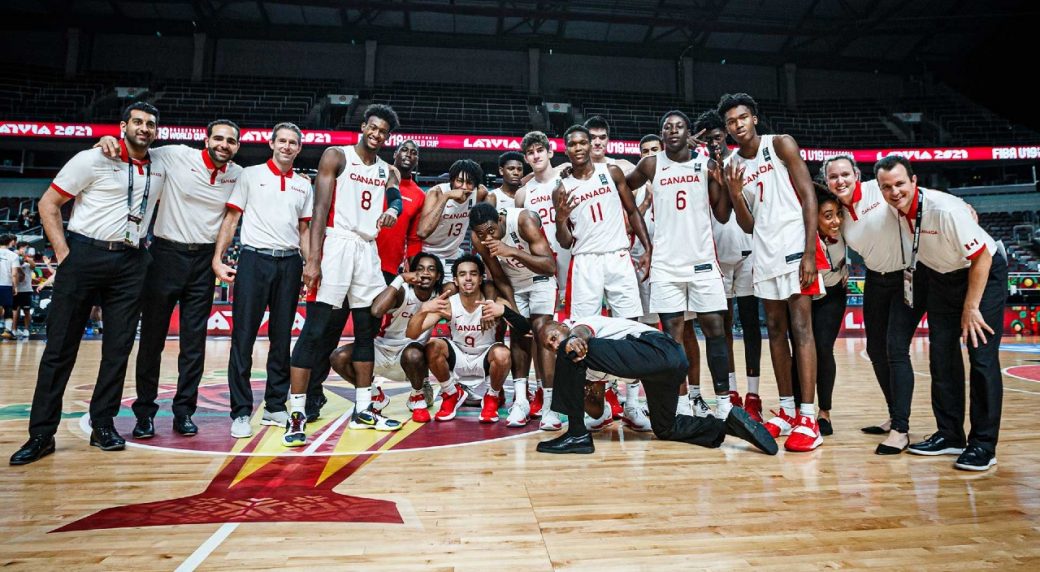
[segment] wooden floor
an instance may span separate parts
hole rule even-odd
[[[1006,339],[1002,356],[1006,386],[998,467],[981,475],[953,470],[951,457],[874,456],[877,438],[859,433],[859,426],[884,421],[885,411],[860,339],[840,339],[837,345],[839,375],[833,412],[835,435],[814,453],[765,456],[734,440],[716,450],[660,441],[615,426],[597,436],[595,455],[557,457],[535,453],[535,446],[547,433],[477,425],[472,411],[455,423],[416,427],[410,422],[396,435],[342,431],[351,393],[339,379],[329,382],[332,398],[305,451],[282,449],[277,428],[260,429],[252,439],[236,441],[228,436],[225,371],[229,341],[210,340],[201,409],[195,418],[203,431],[194,439],[171,436],[168,400],[154,440],[108,454],[88,446],[83,415],[100,358],[100,341],[85,341],[66,397],[57,453],[33,465],[0,470],[0,563],[8,570],[154,570],[357,569],[374,564],[378,570],[633,570],[877,568],[927,570],[1040,568],[1040,369],[1040,347],[1035,339]],[[0,343],[0,449],[7,456],[23,442],[41,342]],[[928,394],[927,341],[914,344],[914,366],[918,373],[911,438],[923,437],[934,429]],[[133,382],[128,383],[118,427],[129,440]],[[776,407],[776,392],[766,356],[762,391],[766,407]],[[175,382],[176,340],[168,342],[163,383]],[[406,419],[404,400],[397,396],[387,412]],[[255,377],[263,378],[263,342],[255,353]]]

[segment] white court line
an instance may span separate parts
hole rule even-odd
[[[225,523],[191,554],[181,565],[176,568],[175,572],[193,572],[241,523]]]
[[[352,416],[353,408],[344,413],[304,450],[303,454],[307,455],[313,453],[333,435],[343,423]]]

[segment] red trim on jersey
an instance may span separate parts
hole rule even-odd
[[[226,207],[239,212],[243,212],[242,208],[232,203],[228,202],[224,204]]]
[[[817,273],[817,278],[810,287],[801,289],[800,293],[803,295],[813,296],[821,294],[824,290],[823,283],[823,278],[821,273]]]
[[[226,172],[227,168],[226,162],[222,167],[217,168],[210,155],[207,149],[203,149],[201,153],[204,164],[210,172],[210,185],[215,185],[218,174]]]
[[[56,191],[60,194],[70,199],[74,199],[75,197],[74,195],[69,193],[63,189],[59,186],[52,182],[50,186]]]
[[[120,160],[125,163],[131,163],[138,167],[139,174],[143,174],[143,166],[150,163],[150,157],[147,152],[143,160],[133,159],[130,158],[128,149],[124,140],[122,138],[119,142],[120,146]]]
[[[327,228],[333,228],[334,226],[335,207],[337,182],[338,181],[334,180],[332,185],[330,205],[328,214],[327,219]]]
[[[855,206],[862,198],[861,182],[857,180],[853,193],[851,203],[850,205],[843,205],[852,218],[853,221],[858,221],[858,217],[856,213]]]
[[[269,159],[266,164],[273,174],[277,175],[280,179],[280,190],[285,192],[286,186],[286,179],[291,179],[294,173],[291,166],[287,173],[283,173],[272,159]]]
[[[302,217],[298,219],[301,222],[310,222],[312,219],[312,217]]]
[[[966,256],[966,260],[973,260],[982,254],[982,252],[987,248],[983,242],[976,251]]]
[[[560,314],[562,320],[569,318],[571,309],[572,295],[573,268],[574,262],[574,257],[572,256],[569,262],[568,269],[568,276],[564,300],[564,307]]]

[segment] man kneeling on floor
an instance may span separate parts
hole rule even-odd
[[[652,430],[659,439],[685,442],[711,448],[719,447],[728,433],[751,443],[768,455],[776,455],[778,445],[764,426],[752,420],[742,408],[734,407],[724,421],[711,416],[703,418],[676,414],[679,385],[685,380],[688,363],[682,346],[666,334],[642,323],[630,320],[595,315],[562,323],[550,322],[540,332],[540,343],[557,353],[553,410],[568,416],[569,420],[582,420],[587,369],[627,379],[638,379],[643,382]],[[591,453],[595,450],[591,435],[582,422],[570,422],[566,433],[561,437],[539,443],[537,451],[547,453]]]

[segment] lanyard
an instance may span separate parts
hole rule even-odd
[[[915,218],[914,238],[913,239],[911,256],[909,268],[912,270],[916,269],[917,256],[919,248],[919,244],[921,231],[921,226],[923,215],[923,206],[924,198],[922,189],[918,189],[918,197],[917,210]]]
[[[151,165],[150,162],[144,165],[146,181],[143,192],[142,200],[137,217],[143,219],[147,206],[150,189],[150,177]],[[134,174],[134,166],[132,158],[129,162],[128,177],[128,184],[127,205],[129,213],[132,217],[133,212]]]

